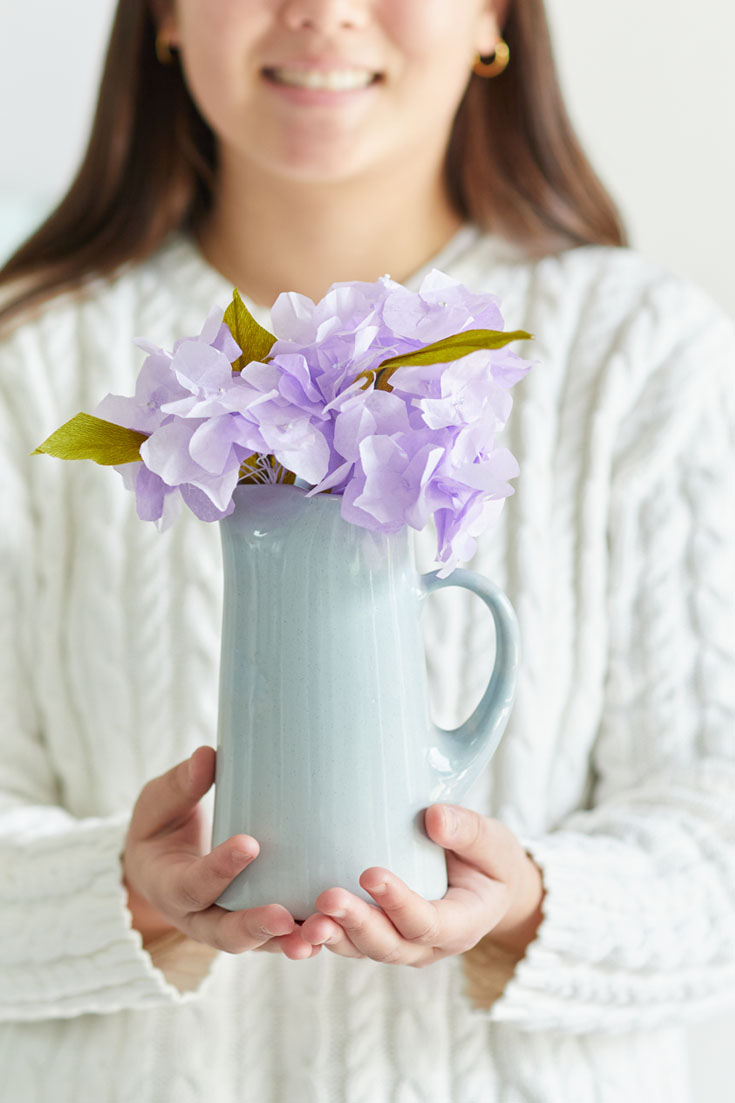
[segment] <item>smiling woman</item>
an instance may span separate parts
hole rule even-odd
[[[221,142],[204,119],[205,106],[191,98],[186,57],[164,49],[165,65],[157,57],[178,29],[175,11],[199,10],[205,36],[201,64],[205,70],[207,31],[240,14],[241,22],[258,28],[260,44],[277,11],[286,22],[299,19],[298,8],[264,0],[253,6],[220,0],[206,7],[182,4],[175,9],[156,0],[160,32],[146,0],[129,0],[117,10],[87,152],[72,187],[55,212],[3,268],[2,280],[15,286],[0,321],[76,284],[90,272],[108,273],[124,262],[149,256],[172,230],[185,226],[201,237],[221,194]],[[509,6],[502,31],[517,61],[496,81],[470,75],[474,55],[489,46],[485,37],[465,54],[462,101],[443,105],[443,116],[454,119],[441,170],[454,219],[466,219],[520,243],[531,256],[582,243],[624,244],[625,237],[617,211],[587,161],[572,130],[559,92],[541,0],[526,0]],[[359,212],[334,231],[358,240],[341,272],[330,269],[328,279],[355,278],[365,248],[379,239],[387,248],[412,214],[415,142],[395,164],[396,180],[375,180],[376,189],[354,204]],[[436,23],[451,9],[452,27],[458,11],[478,13],[478,3],[449,6],[434,0],[415,15],[416,2],[389,5],[404,41],[414,33],[422,41],[433,28],[440,63],[448,42],[436,34]],[[312,263],[330,246],[313,226],[313,210],[284,225],[309,239],[305,246]],[[290,32],[289,57],[299,48],[315,51],[331,41],[327,30]],[[240,202],[250,202],[255,226],[289,216],[292,195],[270,219],[271,201],[260,203],[241,193]],[[219,37],[224,73],[228,64],[257,78],[247,67],[248,54],[234,59],[224,29]],[[300,290],[298,279],[274,276],[257,299],[270,302],[286,285]],[[369,279],[389,270],[397,280],[412,270],[410,259],[396,268],[387,257],[370,270]],[[338,37],[343,51],[367,48],[348,20]],[[421,262],[447,238],[446,210],[438,226],[426,227],[433,240]],[[385,195],[395,197],[393,223],[384,229],[379,225]],[[258,159],[256,134],[233,136],[233,149],[246,142],[250,159]],[[437,123],[431,109],[422,113],[421,132],[432,134]],[[384,34],[384,50],[395,60],[399,48]],[[258,258],[259,266],[278,262],[278,257],[264,250]],[[246,80],[240,71],[234,95],[245,98]],[[325,4],[326,19],[340,18],[337,4]],[[326,185],[314,193],[317,202],[331,193]],[[227,230],[226,239],[245,221],[239,217]],[[299,249],[290,249],[291,262],[299,264]],[[297,274],[311,282],[310,266]],[[252,258],[256,250],[249,241],[244,253]],[[259,65],[282,59],[263,55]],[[501,6],[494,22],[504,22]]]
[[[263,176],[320,184],[393,173],[410,158],[416,163],[413,177],[425,190],[428,179],[435,187],[456,108],[467,84],[468,62],[476,53],[490,54],[498,34],[494,16],[481,0],[452,5],[437,0],[391,3],[386,0],[369,4],[327,5],[315,34],[304,33],[311,15],[298,5],[217,3],[213,11],[195,2],[179,3],[163,18],[161,36],[178,50],[188,86],[204,117],[219,137],[218,149],[221,180],[233,175],[250,188]]]
[[[107,1096],[144,1103],[215,1097],[228,1103],[401,1099],[401,1103],[500,1103],[515,1098],[678,1103],[685,1098],[682,1025],[732,1001],[735,838],[733,532],[732,395],[733,326],[702,293],[628,251],[618,213],[576,140],[560,97],[541,0],[119,0],[88,150],[68,195],[3,268],[0,358],[0,605],[7,630],[0,638],[0,833],[2,945],[0,1063],[14,1099],[91,1103]],[[106,392],[132,393],[140,362],[133,338],[151,335],[151,390],[135,395],[145,414],[163,419],[157,356],[174,363],[166,350],[238,286],[250,314],[267,330],[280,291],[320,298],[332,283],[393,276],[414,291],[447,284],[436,267],[473,294],[500,297],[507,329],[533,331],[535,366],[520,384],[508,442],[521,467],[518,489],[493,533],[479,538],[472,566],[508,592],[518,613],[524,653],[516,703],[503,743],[463,806],[430,804],[420,825],[446,865],[449,888],[442,900],[424,900],[388,866],[365,863],[358,896],[344,885],[325,883],[300,923],[280,900],[230,912],[215,901],[267,849],[270,840],[238,833],[211,849],[206,800],[214,778],[222,577],[216,526],[182,518],[167,534],[149,533],[103,474],[28,456],[43,435]],[[432,602],[423,613],[429,680],[444,725],[459,725],[482,692],[495,636],[473,602]],[[437,398],[450,399],[468,365],[436,369]],[[417,566],[432,558],[438,534],[429,526],[415,539]],[[493,388],[490,377],[473,384],[478,408]]]

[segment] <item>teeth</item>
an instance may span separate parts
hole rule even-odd
[[[323,89],[335,91],[351,90],[365,87],[373,82],[373,74],[363,70],[330,70],[332,71],[280,68],[271,70],[273,76],[279,83],[311,89]]]

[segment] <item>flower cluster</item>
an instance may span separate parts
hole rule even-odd
[[[97,417],[140,433],[139,463],[120,463],[117,468],[136,495],[139,517],[168,526],[182,501],[202,520],[217,520],[233,511],[232,492],[239,481],[295,481],[310,494],[328,491],[342,496],[341,511],[345,520],[377,531],[394,532],[408,525],[420,531],[433,516],[438,534],[437,562],[443,575],[473,555],[476,537],[487,527],[512,489],[508,481],[518,473],[517,461],[495,439],[511,412],[510,390],[531,365],[506,348],[508,341],[528,334],[505,334],[496,298],[473,292],[435,269],[414,293],[386,277],[374,283],[335,283],[318,304],[296,293],[281,294],[272,308],[273,337],[247,318],[260,333],[259,356],[250,358],[246,343],[220,310],[211,313],[198,337],[180,339],[170,352],[140,341],[147,354],[132,398],[108,394],[95,412]]]
[[[170,353],[142,339],[137,342],[148,354],[138,375],[134,398],[108,394],[95,410],[95,416],[144,434],[147,438],[140,446],[140,462],[117,465],[127,488],[136,494],[138,516],[144,520],[159,521],[163,530],[176,518],[182,501],[203,521],[219,520],[233,510],[232,494],[239,479],[241,462],[255,451],[269,451],[251,421],[238,416],[236,401],[241,392],[232,365],[241,352],[223,318],[221,309],[211,311],[199,336],[179,339]]]

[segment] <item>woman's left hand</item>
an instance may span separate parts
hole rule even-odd
[[[446,849],[449,887],[445,896],[439,901],[426,901],[385,868],[371,867],[362,873],[359,884],[376,900],[377,908],[342,888],[329,888],[316,899],[317,911],[301,924],[301,936],[315,947],[323,945],[336,954],[347,957],[368,957],[380,962],[421,967],[448,956],[466,952],[492,931],[492,942],[521,956],[534,936],[542,917],[543,887],[541,873],[511,831],[500,822],[456,805],[431,805],[424,814],[428,837]]]

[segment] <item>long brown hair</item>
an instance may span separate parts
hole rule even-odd
[[[4,323],[92,275],[107,275],[126,262],[144,259],[176,228],[195,229],[209,209],[216,170],[216,139],[189,96],[178,61],[162,66],[155,53],[156,28],[148,0],[119,0],[87,150],[72,186],[58,206],[0,270],[0,285],[10,285],[0,317]],[[585,243],[625,245],[626,238],[618,210],[581,149],[565,110],[555,70],[543,0],[511,0],[503,34],[512,52],[510,64],[501,76],[489,79],[473,75],[457,113],[445,165],[449,194],[460,215],[521,244],[534,256]]]

